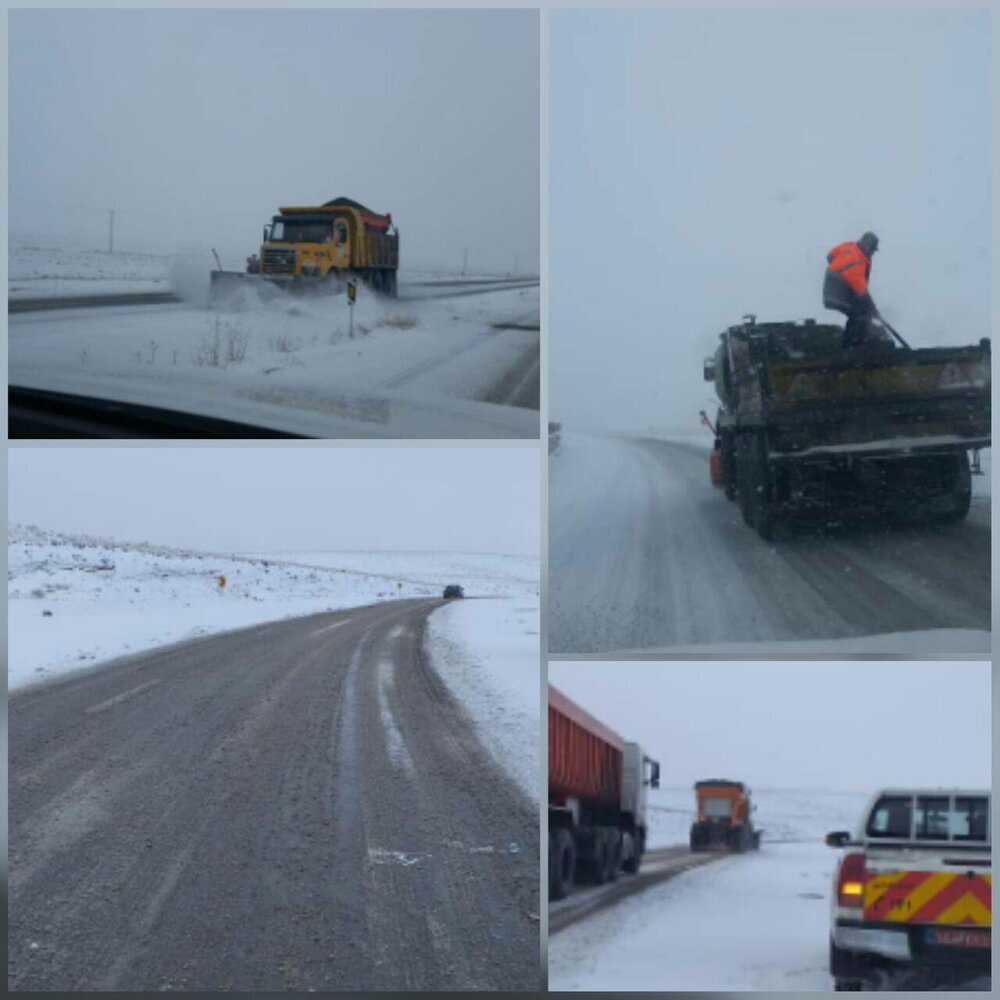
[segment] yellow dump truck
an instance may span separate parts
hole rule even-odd
[[[246,273],[217,270],[212,272],[212,294],[247,281],[266,281],[295,291],[336,289],[351,277],[359,278],[377,292],[390,297],[396,297],[399,256],[399,234],[390,214],[377,214],[356,201],[341,197],[316,206],[281,207],[264,230],[260,253],[248,258]]]

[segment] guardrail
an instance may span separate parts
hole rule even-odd
[[[620,875],[616,881],[600,887],[584,888],[557,902],[549,901],[548,920],[549,935],[556,933],[596,912],[681,873],[732,856],[727,852],[708,852],[693,854],[685,846],[650,850],[645,856],[640,871],[634,875]]]
[[[8,299],[8,314],[17,313],[61,309],[174,303],[182,301],[172,292],[141,292],[75,296],[55,296],[38,298]]]
[[[558,449],[560,445],[561,435],[561,423],[557,422],[549,422],[548,429],[548,451],[550,455],[554,454]]]

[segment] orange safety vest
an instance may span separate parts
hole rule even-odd
[[[857,243],[848,241],[838,245],[827,255],[828,265],[828,271],[840,276],[857,296],[862,296],[868,293],[868,277],[871,261],[869,257],[865,255]]]

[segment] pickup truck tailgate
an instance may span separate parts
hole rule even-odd
[[[913,924],[932,924],[956,927],[991,928],[991,874],[970,870],[958,872],[901,870],[873,872],[867,874],[864,891],[864,919],[870,921]]]

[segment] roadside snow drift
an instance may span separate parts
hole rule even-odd
[[[514,599],[457,600],[437,610],[429,620],[428,647],[435,670],[473,718],[481,742],[533,802],[539,794],[540,669],[539,602],[536,592]]]

